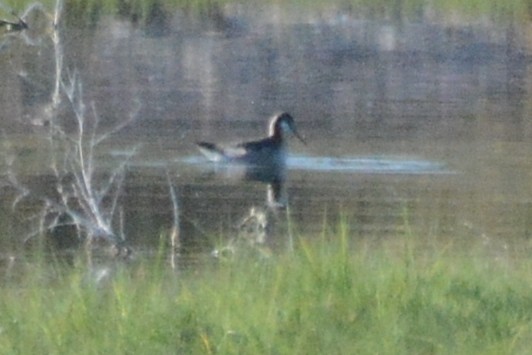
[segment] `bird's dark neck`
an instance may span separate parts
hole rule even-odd
[[[283,134],[280,129],[276,128],[277,129],[274,129],[270,137],[272,141],[279,142],[283,143]]]

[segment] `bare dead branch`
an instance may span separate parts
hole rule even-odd
[[[50,36],[54,45],[55,65],[55,82],[50,105],[50,125],[48,138],[49,146],[50,165],[55,181],[57,196],[40,196],[24,186],[17,179],[17,175],[12,167],[14,158],[6,159],[9,183],[20,192],[13,204],[13,209],[23,197],[29,195],[42,202],[42,209],[36,216],[37,226],[26,239],[45,234],[48,230],[67,225],[74,226],[79,233],[83,231],[89,244],[96,238],[105,239],[120,250],[125,239],[123,225],[123,211],[119,204],[122,187],[128,165],[137,152],[138,147],[132,147],[128,152],[127,156],[108,172],[98,172],[96,156],[99,145],[104,141],[128,125],[136,119],[140,110],[139,102],[129,116],[110,129],[102,131],[99,126],[100,119],[95,102],[90,102],[89,118],[84,99],[84,89],[80,73],[76,69],[68,70],[63,67],[63,49],[59,32],[59,24],[63,7],[63,0],[57,0],[52,18],[53,30]],[[64,98],[71,111],[71,116],[76,127],[74,133],[67,133],[67,128],[57,118],[57,110]],[[113,228],[113,222],[116,217],[116,211],[119,211],[119,234]],[[69,217],[65,223],[63,216]]]

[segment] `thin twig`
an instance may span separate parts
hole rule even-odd
[[[177,265],[176,257],[177,258],[180,246],[180,232],[179,205],[175,189],[171,181],[170,175],[167,169],[166,171],[167,183],[168,183],[170,196],[171,197],[173,212],[173,224],[170,235],[171,251],[171,265],[173,269],[176,269]]]

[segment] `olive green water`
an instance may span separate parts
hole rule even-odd
[[[269,244],[285,246],[288,226],[310,237],[341,218],[349,222],[353,237],[378,241],[409,232],[426,237],[428,242],[486,244],[497,254],[506,252],[516,256],[529,252],[532,217],[530,90],[530,25],[525,19],[501,19],[495,14],[475,16],[423,6],[414,15],[396,11],[373,14],[337,4],[315,7],[294,5],[218,3],[193,11],[186,7],[154,7],[148,20],[139,21],[129,14],[99,14],[89,23],[65,15],[59,32],[67,69],[78,71],[83,85],[83,101],[100,119],[103,132],[136,112],[136,119],[107,141],[97,158],[103,172],[118,163],[133,145],[138,151],[129,164],[119,197],[126,237],[138,251],[157,245],[161,233],[169,231],[174,221],[167,173],[176,192],[179,207],[182,253],[211,253],[214,235],[229,239],[240,234],[251,216]],[[39,8],[26,17],[31,30],[5,33],[0,38],[0,121],[5,159],[2,192],[1,216],[3,250],[17,250],[35,227],[35,216],[42,206],[42,197],[56,194],[48,154],[46,106],[51,102],[54,85],[54,47]],[[291,156],[280,193],[289,210],[270,207],[268,182],[241,180],[231,171],[214,171],[194,147],[195,140],[232,141],[264,135],[269,116],[278,111],[290,111],[308,144],[290,141]],[[28,193],[12,208],[19,191],[13,188],[10,170]],[[76,128],[67,107],[59,111],[67,131]],[[257,216],[266,218],[265,226],[257,222]]]

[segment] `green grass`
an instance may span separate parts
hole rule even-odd
[[[270,354],[526,354],[532,346],[532,261],[529,257],[519,260],[496,259],[481,250],[457,253],[450,250],[413,253],[415,240],[412,236],[401,239],[406,248],[369,247],[366,243],[348,243],[348,232],[345,228],[339,235],[312,241],[298,240],[293,251],[277,251],[267,258],[240,254],[226,260],[179,272],[172,271],[161,258],[117,265],[116,272],[105,282],[97,284],[88,275],[88,264],[79,261],[74,267],[44,261],[26,264],[24,272],[3,281],[0,296],[0,353],[153,354],[179,353]]]

